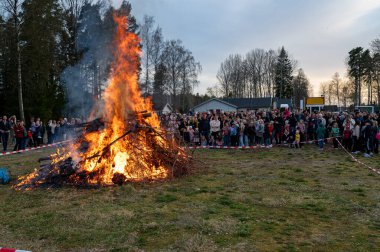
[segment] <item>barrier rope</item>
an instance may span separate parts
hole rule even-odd
[[[30,252],[32,251],[21,250],[10,248],[4,248],[0,247],[0,252]]]
[[[183,148],[192,149],[254,149],[267,148],[267,146],[255,145],[257,146],[213,146],[207,145],[209,146],[186,146]],[[0,153],[0,156],[4,156],[9,155],[20,153],[27,152],[34,150],[42,149],[56,146],[65,144],[66,143],[73,141],[71,140],[65,140],[67,141],[63,141],[56,143],[51,144],[43,145],[36,147],[27,148],[23,150],[4,152]],[[331,137],[329,138],[324,138],[323,141],[335,138],[343,150],[356,162],[364,166],[368,169],[380,175],[380,170],[373,168],[359,160],[354,156],[342,145],[341,141],[337,139],[342,137]],[[309,144],[316,143],[320,140],[309,140],[311,141],[305,141],[299,143],[301,144]],[[277,144],[274,146],[287,146],[293,143],[285,143],[283,144]]]
[[[267,146],[256,145],[244,146],[223,146],[215,145],[217,146],[210,145],[206,145],[208,146],[186,146],[183,148],[194,149],[251,149],[262,148],[266,148]],[[323,140],[323,141],[335,138],[333,137],[328,137],[330,138],[326,138],[315,140],[311,140],[307,141],[299,142],[299,144],[309,144],[318,143],[319,140]],[[294,144],[290,142],[288,143],[276,144],[273,146],[287,146],[290,144]]]
[[[366,164],[358,159],[347,150],[338,139],[336,139],[339,144],[346,153],[356,162],[364,166],[368,169],[380,175],[380,170],[373,168],[370,166]]]
[[[34,150],[42,149],[52,147],[59,145],[63,145],[64,144],[73,141],[71,140],[67,140],[65,141],[58,142],[56,143],[43,145],[35,147],[28,148],[21,150],[5,152],[1,152],[0,155],[0,156],[4,156],[9,155],[20,153],[27,152]]]

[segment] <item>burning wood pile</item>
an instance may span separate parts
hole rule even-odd
[[[82,187],[89,187],[118,184],[134,181],[147,181],[168,179],[181,176],[189,173],[190,165],[190,158],[184,149],[179,146],[174,138],[167,134],[165,130],[161,129],[158,117],[153,111],[150,100],[142,98],[137,82],[140,50],[139,46],[140,40],[136,34],[127,32],[128,23],[126,18],[115,16],[114,19],[118,26],[115,41],[116,45],[115,60],[108,86],[103,94],[104,106],[101,119],[94,120],[89,124],[83,125],[85,129],[83,135],[71,144],[49,157],[49,163],[43,165],[32,173],[22,178],[20,183],[15,186],[16,189],[29,189],[37,187],[53,187],[65,185],[70,185]]]

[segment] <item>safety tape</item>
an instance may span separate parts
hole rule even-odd
[[[8,152],[4,152],[0,153],[0,156],[10,155],[20,153],[26,152],[30,151],[35,150],[46,148],[53,147],[55,146],[64,144],[73,141],[71,140],[67,140],[65,141],[59,142],[51,144],[43,145],[35,147],[27,148],[23,150],[12,151]],[[1,249],[0,252],[2,252]]]
[[[250,149],[263,148],[267,148],[267,146],[260,145],[246,146],[216,146],[208,145],[206,146],[187,146],[184,148],[193,149]],[[318,143],[319,140],[323,140],[323,141],[331,139],[335,138],[334,137],[330,137],[328,138],[324,138],[324,139],[305,141],[299,143],[302,144],[309,144]],[[293,143],[283,143],[281,144],[275,144],[272,146],[287,146]],[[341,137],[336,137],[339,138]]]
[[[4,248],[0,247],[0,252],[30,252],[32,251],[21,250],[6,248]]]
[[[361,161],[351,154],[342,144],[338,139],[337,141],[344,151],[356,162],[364,166],[368,169],[380,175],[380,170],[373,168],[370,166]]]

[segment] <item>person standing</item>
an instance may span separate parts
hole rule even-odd
[[[364,157],[370,157],[373,155],[372,150],[373,145],[372,144],[372,138],[371,140],[372,132],[372,127],[370,119],[365,121],[365,125],[362,129],[362,133],[365,145],[365,149],[366,153],[365,152]]]
[[[17,122],[16,117],[15,115],[14,115],[10,117],[9,120],[11,130],[10,131],[10,138],[11,144],[13,144],[14,145],[16,141],[14,131],[14,126],[15,126]]]
[[[238,144],[238,127],[236,122],[234,122],[231,126],[229,132],[230,132],[230,136],[231,146],[236,147]]]
[[[261,145],[263,147],[265,146],[263,140],[264,132],[265,130],[264,125],[264,121],[261,119],[260,118],[257,122],[256,129],[256,143],[257,145]]]
[[[354,126],[352,134],[353,146],[352,153],[354,154],[358,154],[360,151],[360,133],[361,131],[360,126],[360,122],[359,120],[355,122],[355,126]]]
[[[25,147],[24,140],[26,133],[26,129],[25,129],[23,121],[20,121],[14,126],[14,130],[16,139],[16,143],[13,150],[15,151],[19,150],[23,150]]]
[[[202,136],[206,139],[208,145],[209,141],[210,129],[210,122],[207,117],[206,113],[204,113],[203,112],[202,117],[199,123],[199,130]]]
[[[320,150],[323,150],[324,146],[324,141],[326,130],[325,125],[321,122],[319,122],[316,132],[317,137]]]
[[[10,122],[8,121],[6,116],[3,116],[3,119],[1,123],[0,124],[0,129],[1,139],[3,147],[3,151],[6,152],[7,150],[8,143],[10,131],[11,129]]]
[[[223,130],[222,128],[223,136],[223,145],[226,146],[230,146],[230,129],[228,121],[225,121],[223,124]]]
[[[216,146],[216,142],[218,135],[220,131],[220,126],[221,124],[219,120],[218,121],[218,116],[214,115],[210,121],[210,124],[211,134],[213,138],[212,141],[212,145]]]
[[[340,135],[340,131],[337,123],[335,122],[334,121],[333,126],[331,130],[331,136],[333,139],[333,143],[334,149],[337,149],[338,147],[338,139],[337,139]]]

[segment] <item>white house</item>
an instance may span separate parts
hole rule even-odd
[[[237,106],[222,100],[216,98],[212,98],[194,107],[193,110],[195,113],[200,112],[206,112],[210,111],[215,112],[236,112],[238,107]]]
[[[165,114],[169,114],[173,112],[173,110],[169,103],[166,103],[162,110],[162,113]]]
[[[154,104],[153,103],[153,108],[158,115],[167,114],[169,114],[173,112],[173,110],[170,104],[169,103],[165,103],[160,105]]]

